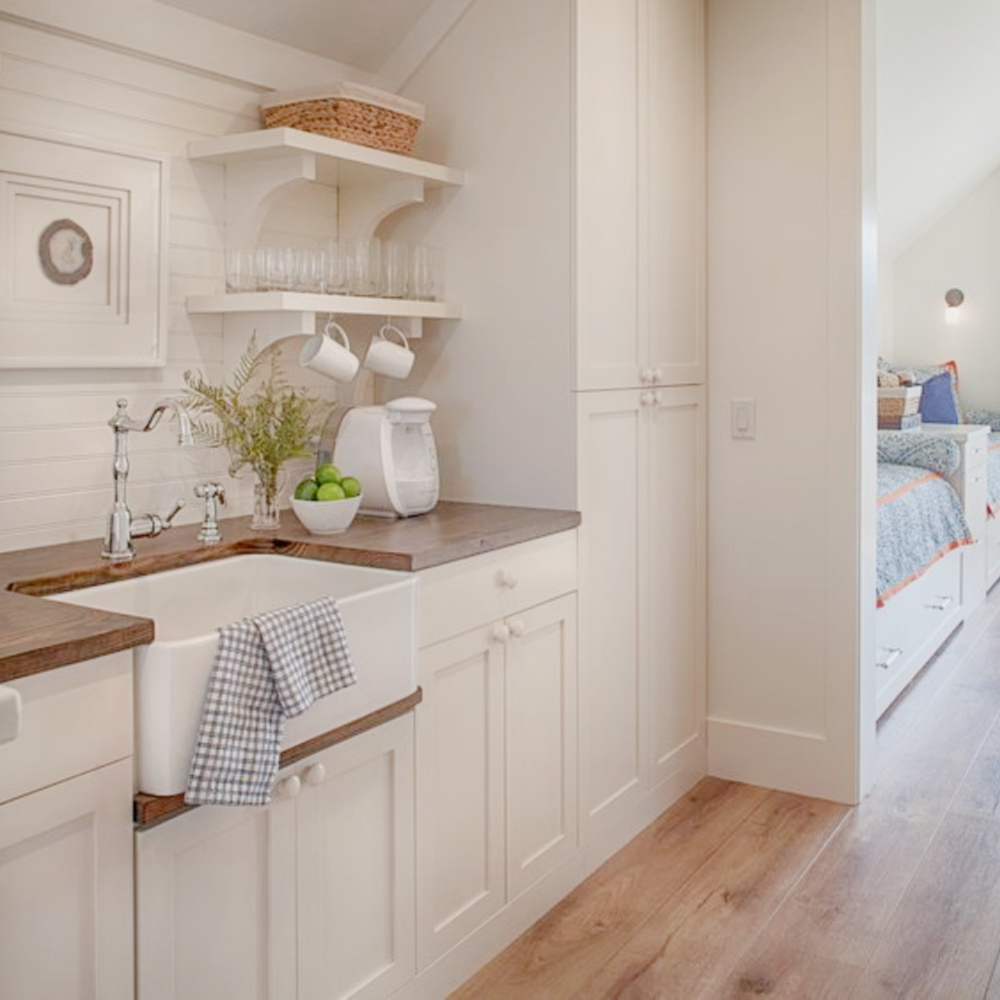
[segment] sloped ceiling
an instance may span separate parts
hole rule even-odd
[[[160,0],[166,4],[219,23],[337,61],[376,74],[431,6],[435,0]]]
[[[877,131],[879,238],[884,253],[891,257],[899,253],[1000,166],[1000,2],[996,0],[877,0]]]

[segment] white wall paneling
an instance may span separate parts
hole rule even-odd
[[[224,362],[221,316],[189,316],[185,303],[189,296],[215,294],[222,290],[225,202],[222,167],[188,162],[185,149],[190,141],[258,127],[257,103],[264,88],[308,82],[310,73],[334,71],[336,65],[216,26],[157,4],[144,2],[141,18],[131,3],[125,16],[114,16],[115,3],[52,4],[0,2],[0,119],[105,145],[125,146],[168,157],[170,172],[166,305],[169,348],[164,367],[157,371],[101,369],[0,371],[0,551],[86,538],[100,539],[111,500],[111,433],[106,425],[118,396],[128,399],[133,415],[145,415],[159,397],[182,393],[184,370],[196,367],[217,378]],[[205,478],[225,478],[225,456],[198,448],[180,450],[166,423],[149,435],[131,435],[130,505],[136,510],[163,510]],[[336,230],[336,193],[292,191],[266,222],[266,237],[277,242],[310,241]],[[250,490],[231,482],[231,514],[249,510]],[[191,522],[199,519],[198,505],[192,501],[177,520]],[[212,55],[198,47],[215,38]]]
[[[863,791],[859,745],[874,734],[874,690],[860,666],[871,664],[873,631],[874,410],[862,376],[873,379],[874,345],[865,301],[862,227],[869,193],[867,79],[868,3],[823,0],[714,0],[709,6],[708,140],[710,379],[713,402],[709,420],[709,628],[709,766],[718,775],[853,802]],[[758,400],[756,441],[731,440],[729,401],[738,397]]]

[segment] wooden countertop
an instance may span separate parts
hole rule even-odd
[[[197,524],[175,528],[154,539],[137,539],[135,559],[127,563],[109,564],[100,558],[101,543],[98,539],[0,554],[0,683],[150,642],[154,635],[152,621],[39,599],[47,595],[238,554],[269,553],[407,571],[417,571],[570,529],[581,523],[578,512],[443,501],[430,513],[407,519],[391,519],[360,515],[343,534],[319,537],[308,533],[289,510],[283,512],[281,528],[265,532],[250,530],[248,517],[222,520],[223,542],[209,547],[196,541]]]

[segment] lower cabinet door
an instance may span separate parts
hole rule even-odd
[[[139,1000],[216,1000],[223,997],[258,1000],[296,997],[296,932],[295,800],[276,797],[269,808],[203,807],[136,834],[136,911],[138,991]]]
[[[407,714],[313,756],[296,768],[303,788],[296,804],[299,878],[299,1000],[373,1000],[387,996],[415,976],[413,716]]]
[[[132,761],[128,758],[0,805],[0,997],[21,1000],[126,1000],[133,996],[132,867]]]
[[[420,681],[425,700],[416,709],[417,785],[417,912],[418,966],[421,970],[476,929],[504,905],[503,732],[503,632],[486,625],[420,650]]]
[[[577,849],[576,696],[576,595],[569,595],[529,609],[505,620],[511,635],[505,646],[507,883],[508,899],[512,899],[571,856]]]

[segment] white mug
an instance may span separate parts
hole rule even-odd
[[[364,360],[364,367],[385,376],[402,380],[408,376],[413,366],[415,355],[409,348],[406,336],[398,328],[387,322],[379,331],[378,335],[372,339]],[[387,337],[393,333],[402,343],[397,343]]]
[[[342,327],[331,320],[327,324],[324,332],[314,334],[307,339],[300,352],[299,363],[339,382],[350,382],[355,376],[359,367],[359,360],[350,350],[350,344],[346,333]],[[334,339],[334,330],[338,339]]]

